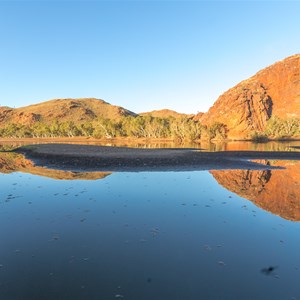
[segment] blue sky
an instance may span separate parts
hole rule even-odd
[[[265,67],[286,57],[300,52],[300,2],[296,1],[218,1],[50,1],[26,1],[0,1],[0,105],[18,107],[55,98],[66,98],[95,97],[137,112],[166,108],[188,113],[207,111],[221,93]]]

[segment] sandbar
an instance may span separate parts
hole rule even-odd
[[[300,151],[278,151],[274,152],[264,151],[232,151],[206,152],[200,149],[188,148],[170,148],[154,149],[100,146],[69,144],[41,144],[20,147],[13,151],[24,154],[27,158],[33,161],[35,165],[50,168],[77,171],[106,171],[113,172],[131,171],[135,172],[146,171],[186,171],[209,170],[236,169],[253,169],[257,170],[279,168],[267,165],[265,160],[300,160]]]

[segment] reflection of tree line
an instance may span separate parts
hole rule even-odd
[[[213,152],[220,151],[244,150],[259,151],[300,151],[297,147],[294,147],[296,141],[286,141],[284,142],[270,141],[266,143],[256,143],[248,141],[237,142],[215,141],[204,141],[204,140],[196,142],[188,141],[152,140],[140,139],[141,140],[131,139],[116,139],[108,140],[86,139],[83,140],[79,138],[77,139],[58,139],[53,138],[49,139],[44,139],[32,140],[28,140],[0,143],[0,151],[10,151],[22,146],[30,144],[53,143],[82,144],[92,145],[113,146],[140,148],[181,148],[195,148]]]
[[[0,172],[7,174],[15,172],[19,172],[28,173],[41,176],[48,177],[55,179],[64,180],[92,180],[101,179],[111,174],[110,172],[75,172],[53,169],[49,169],[42,167],[35,166],[32,161],[26,159],[23,155],[14,153],[0,153]]]
[[[7,144],[0,144],[0,151],[10,151],[15,149],[24,145],[24,143],[9,143]]]
[[[300,221],[300,162],[287,162],[279,161],[273,162],[267,161],[264,163],[274,166],[281,166],[287,168],[283,170],[265,170],[261,171],[257,170],[242,170],[210,171],[219,184],[238,195],[251,201],[256,205],[266,210],[283,218],[295,221]]]

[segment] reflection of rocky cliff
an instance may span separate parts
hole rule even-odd
[[[284,170],[267,170],[265,171],[249,170],[210,171],[219,184],[242,197],[248,199],[261,208],[288,220],[300,221],[300,162],[288,161],[278,161],[274,162],[266,162],[276,166],[281,166],[287,168]]]
[[[55,179],[64,180],[92,180],[101,179],[111,174],[112,173],[106,172],[74,172],[59,170],[49,169],[41,167],[35,166],[31,160],[25,159],[24,155],[13,153],[0,153],[0,173],[6,173],[6,174],[15,172],[19,172],[28,173],[41,176],[48,177]]]

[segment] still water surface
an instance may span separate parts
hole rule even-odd
[[[64,299],[83,300],[116,299],[144,300],[252,299],[300,299],[300,224],[297,215],[290,213],[300,209],[298,184],[299,166],[297,162],[290,162],[291,169],[271,171],[227,171],[114,173],[95,180],[60,180],[19,172],[0,175],[0,300]],[[270,202],[277,194],[273,186],[284,177],[291,180],[292,190],[287,185],[279,192],[285,203],[280,203],[280,196],[275,202],[276,209],[269,208]],[[234,183],[233,178],[243,178]],[[254,188],[247,191],[247,185]],[[280,214],[286,209],[288,213]]]

